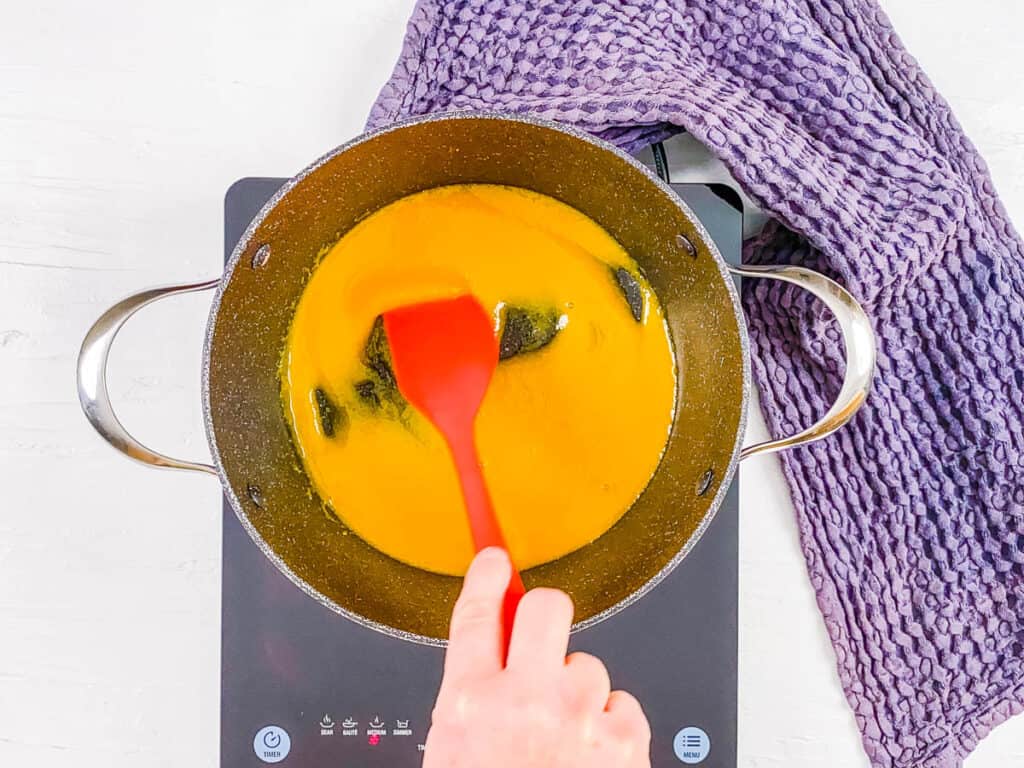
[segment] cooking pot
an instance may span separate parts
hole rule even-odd
[[[265,206],[241,238],[222,277],[206,282],[147,290],[120,301],[100,317],[85,337],[78,362],[78,392],[85,414],[102,436],[125,454],[150,465],[217,474],[235,513],[255,543],[289,579],[320,603],[358,623],[412,641],[442,645],[461,580],[416,569],[382,554],[327,514],[299,463],[282,410],[278,365],[292,313],[320,254],[363,218],[401,197],[445,184],[488,183],[528,188],[566,202],[603,226],[638,263],[659,298],[671,333],[678,371],[675,417],[662,459],[647,487],[623,517],[599,539],[557,560],[525,571],[526,586],[550,585],[567,591],[576,603],[576,629],[595,624],[638,599],[665,577],[693,548],[718,510],[740,459],[821,439],[848,422],[864,401],[874,372],[875,344],[869,321],[853,297],[832,280],[802,267],[729,267],[687,205],[641,163],[610,145],[573,128],[521,116],[464,113],[415,119],[361,136],[324,156],[287,183]],[[202,395],[206,430],[214,465],[178,460],[144,447],[124,429],[112,408],[105,381],[108,352],[119,329],[136,310],[158,299],[186,292],[215,289],[203,355]],[[748,337],[731,274],[791,282],[813,293],[835,313],[845,342],[846,373],[837,401],[819,422],[799,434],[742,449],[751,384]]]

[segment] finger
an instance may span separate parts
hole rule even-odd
[[[574,609],[570,597],[560,590],[540,588],[527,592],[520,602],[517,610],[508,652],[507,668],[534,669],[540,671],[557,670],[563,666],[567,650]]]
[[[602,661],[588,653],[576,652],[568,656],[565,661],[568,689],[567,696],[574,705],[584,712],[599,712],[605,709],[611,693],[611,683],[607,669]]]
[[[644,751],[648,751],[651,737],[650,725],[639,701],[632,695],[625,691],[615,690],[609,695],[605,709],[608,720],[609,728],[616,737],[623,740],[635,743]]]
[[[444,671],[445,680],[486,676],[501,670],[503,658],[502,612],[505,592],[510,580],[512,570],[508,555],[499,548],[488,548],[478,554],[467,571],[462,590],[454,608],[449,631],[449,642]]]

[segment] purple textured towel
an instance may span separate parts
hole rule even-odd
[[[684,127],[719,155],[753,199],[777,219],[745,251],[751,263],[801,263],[833,275],[863,300],[879,334],[879,376],[868,404],[852,425],[826,441],[781,455],[798,516],[810,576],[836,652],[839,673],[874,766],[955,767],[987,731],[1024,706],[1024,249],[994,192],[985,165],[930,82],[903,47],[874,0],[421,0],[412,17],[401,60],[371,114],[371,126],[431,110],[488,109],[527,112],[584,127],[630,150]],[[831,319],[803,293],[751,279],[743,291],[762,405],[773,433],[792,433],[826,411],[842,377],[842,348]]]

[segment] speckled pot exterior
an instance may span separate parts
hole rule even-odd
[[[552,585],[568,591],[576,601],[576,629],[588,627],[625,608],[659,583],[693,549],[720,506],[738,463],[750,389],[748,341],[735,287],[720,253],[686,205],[644,165],[605,142],[567,126],[520,116],[460,113],[413,119],[359,137],[317,160],[283,187],[251,223],[235,249],[216,292],[209,319],[203,358],[204,419],[211,451],[227,497],[254,542],[289,579],[323,605],[363,625],[411,641],[442,646],[460,580],[409,567],[378,552],[324,511],[296,456],[280,404],[279,357],[296,303],[320,254],[361,219],[397,199],[428,188],[458,183],[494,183],[528,188],[564,201],[599,222],[636,258],[662,303],[673,340],[679,374],[675,419],[662,461],[646,489],[616,525],[594,542],[558,560],[524,572],[527,586]]]

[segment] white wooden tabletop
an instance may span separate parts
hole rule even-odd
[[[0,26],[0,766],[127,768],[218,764],[220,490],[212,478],[151,470],[119,457],[93,434],[80,414],[74,388],[74,360],[84,330],[112,301],[143,286],[216,276],[221,262],[222,197],[229,183],[245,175],[289,176],[326,150],[360,132],[371,102],[393,66],[413,0],[176,0],[109,0],[87,3],[40,0],[4,4]],[[758,458],[744,467],[741,488],[740,765],[748,768],[867,767],[804,570],[788,495],[774,458]],[[1015,0],[884,0],[883,5],[986,157],[1011,215],[1024,219],[1024,7]],[[124,422],[145,441],[183,458],[205,458],[199,399],[199,359],[209,297],[200,294],[149,308],[123,331],[111,360],[111,391]],[[1023,716],[997,729],[966,763],[967,768],[998,768],[1024,764]],[[688,151],[685,178],[721,178],[721,168],[709,160],[695,162],[683,143],[676,154]],[[751,437],[764,433],[755,415]]]

